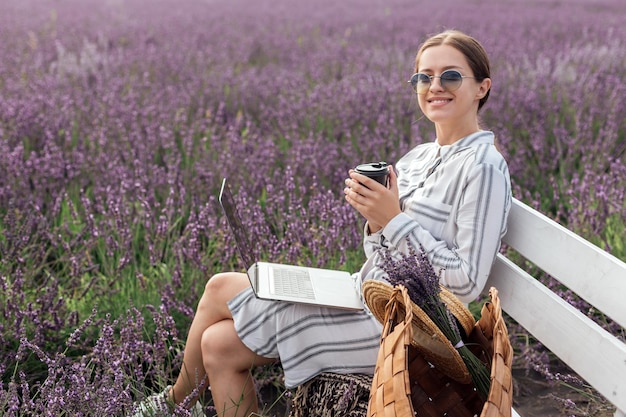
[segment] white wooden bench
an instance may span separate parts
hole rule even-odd
[[[615,417],[626,417],[626,344],[602,328],[503,255],[499,254],[486,287],[495,286],[498,290],[502,309],[616,407]],[[620,260],[519,201],[515,200],[508,220],[508,229],[504,242],[532,263],[570,289],[596,309],[602,312],[621,326],[626,328],[626,264]]]
[[[499,254],[485,288],[497,287],[502,309],[616,407],[615,417],[626,417],[626,344],[605,330],[504,255]],[[518,200],[514,200],[508,223],[508,230],[503,242],[533,264],[570,289],[596,309],[600,311],[626,329],[626,264]],[[292,412],[291,416],[308,415],[312,414]],[[361,392],[360,399],[368,396]],[[513,416],[520,416],[514,409]],[[364,413],[349,414],[359,416]]]

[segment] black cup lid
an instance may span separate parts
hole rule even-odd
[[[382,161],[380,162],[376,162],[361,164],[356,167],[356,171],[365,175],[369,175],[384,174],[388,173],[388,164]]]

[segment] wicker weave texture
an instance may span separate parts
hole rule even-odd
[[[491,338],[493,345],[493,354],[491,366],[491,383],[489,395],[481,413],[481,417],[511,417],[512,401],[512,365],[513,353],[506,325],[504,321],[497,289],[493,287],[489,291],[491,303],[485,303],[481,312],[481,319],[476,323],[486,337]]]
[[[409,365],[409,369],[412,383],[412,404],[420,417],[439,417],[445,415],[459,417],[474,417],[479,414],[484,403],[474,388],[473,384],[464,384],[448,377],[423,358],[420,352],[416,350],[411,350],[412,358]]]
[[[456,381],[445,374],[445,370],[438,369],[424,359],[422,353],[412,351],[409,368],[412,385],[412,400],[414,408],[420,417],[452,416],[463,417],[510,417],[512,404],[512,379],[511,375],[512,351],[505,323],[502,317],[500,302],[495,288],[490,288],[490,301],[483,306],[481,317],[468,337],[466,344],[479,359],[490,366],[491,382],[489,394],[486,401],[480,398],[472,383],[466,384]]]
[[[412,343],[415,348],[420,350],[427,360],[434,364],[446,374],[460,382],[465,383],[471,382],[471,377],[468,369],[459,353],[443,333],[422,308],[411,301],[407,302],[400,300],[397,306],[400,315],[404,315],[404,309],[410,306],[413,314]],[[385,316],[387,306],[395,290],[393,286],[385,282],[373,280],[367,280],[363,285],[363,292],[365,300],[373,315],[384,325],[386,321]],[[471,313],[454,294],[442,287],[440,294],[442,300],[461,326],[465,334],[469,334],[475,326],[475,321]]]
[[[406,307],[404,320],[397,319],[398,305],[401,302],[409,306],[410,299],[406,287],[398,287],[393,293],[386,308],[384,329],[382,333],[381,342],[373,378],[368,408],[368,417],[397,417],[413,415],[413,407],[410,399],[411,391],[409,372],[407,368],[408,358],[408,350],[412,340],[412,309]]]
[[[370,375],[351,374],[347,375],[323,373],[299,386],[292,401],[289,417],[365,417],[372,381]]]

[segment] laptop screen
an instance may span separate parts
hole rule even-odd
[[[247,269],[255,263],[254,258],[250,243],[249,237],[241,221],[234,198],[224,177],[219,197],[219,200],[233,234],[240,254],[245,264],[245,268]]]

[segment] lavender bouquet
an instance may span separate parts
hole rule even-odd
[[[476,357],[462,341],[461,334],[456,320],[440,297],[440,289],[439,278],[421,245],[419,254],[408,240],[409,254],[402,254],[399,259],[394,258],[389,250],[381,249],[382,260],[379,265],[388,275],[388,281],[393,285],[402,285],[407,288],[411,300],[425,312],[457,350],[468,369],[472,380],[478,392],[485,400],[488,396],[490,385],[490,373],[485,364]]]

